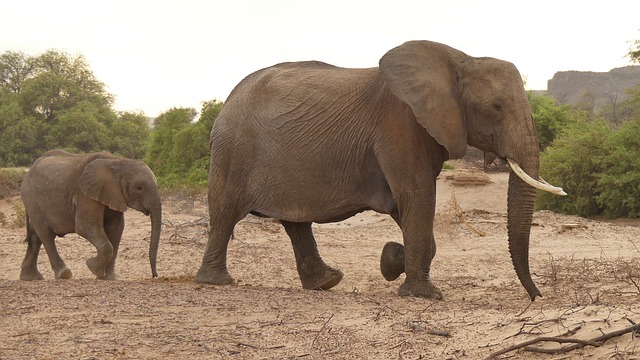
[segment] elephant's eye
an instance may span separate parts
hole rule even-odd
[[[502,112],[503,108],[502,104],[499,102],[494,102],[493,105],[493,107],[496,111],[501,112]]]
[[[131,189],[134,193],[140,193],[144,192],[144,185],[139,183],[137,184],[132,184]]]

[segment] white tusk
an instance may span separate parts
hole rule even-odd
[[[524,171],[521,168],[516,162],[508,158],[507,159],[509,164],[514,173],[526,183],[535,188],[557,195],[564,196],[568,194],[561,189],[563,188],[553,186],[547,183],[543,180],[539,181],[532,178]]]

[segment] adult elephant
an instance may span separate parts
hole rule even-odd
[[[227,269],[227,247],[234,225],[248,213],[279,219],[291,239],[302,286],[306,289],[329,289],[340,282],[342,273],[324,263],[318,252],[310,224],[340,221],[368,209],[391,215],[402,230],[406,253],[404,260],[406,279],[399,289],[398,294],[439,299],[443,295],[430,279],[430,265],[436,251],[433,229],[437,177],[445,160],[462,158],[468,144],[506,158],[525,180],[510,175],[508,202],[509,249],[518,277],[532,299],[541,294],[529,275],[528,248],[535,193],[533,186],[558,193],[563,190],[538,182],[539,152],[531,111],[520,74],[512,63],[490,58],[474,58],[443,44],[427,41],[409,41],[391,50],[380,59],[379,68],[345,69],[315,61],[284,63],[260,70],[248,76],[235,87],[220,113],[211,132],[211,159],[208,199],[211,230],[208,243],[196,280],[201,283],[229,284],[234,282]]]
[[[140,161],[117,157],[105,152],[86,154],[71,154],[61,150],[51,150],[36,160],[27,173],[21,185],[21,195],[27,215],[27,249],[20,275],[21,280],[40,280],[44,278],[36,266],[41,244],[45,247],[56,279],[67,279],[73,276],[58,253],[54,240],[56,236],[63,236],[69,233],[76,233],[91,242],[97,248],[97,256],[86,260],[87,267],[100,279],[116,279],[115,263],[124,227],[124,213],[129,207],[151,216],[151,235],[149,257],[153,277],[157,277],[156,262],[162,218],[162,209],[155,176],[146,164]]]

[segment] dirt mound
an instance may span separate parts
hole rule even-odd
[[[202,286],[192,282],[207,244],[208,223],[205,198],[195,195],[165,198],[163,230],[158,261],[160,278],[152,281],[148,261],[150,219],[132,210],[125,212],[126,224],[117,266],[119,281],[97,281],[83,262],[96,251],[86,240],[71,234],[57,240],[59,250],[75,277],[70,280],[55,282],[44,250],[38,264],[47,281],[25,282],[17,281],[25,249],[23,229],[0,225],[0,359],[146,359],[169,358],[202,359],[221,358],[400,359],[481,359],[513,346],[518,347],[496,358],[525,359],[549,359],[547,352],[577,343],[581,347],[552,358],[634,359],[640,357],[639,343],[628,328],[640,321],[640,228],[627,224],[596,221],[544,211],[534,213],[530,258],[533,277],[544,296],[531,303],[516,276],[508,253],[506,219],[506,192],[508,173],[489,174],[491,182],[463,181],[464,187],[453,184],[470,175],[459,170],[448,170],[439,179],[435,234],[438,245],[431,276],[444,293],[444,301],[397,297],[396,292],[404,277],[388,283],[379,272],[379,255],[386,241],[402,242],[402,234],[391,217],[367,211],[341,223],[314,225],[319,250],[327,263],[344,271],[344,279],[336,288],[325,292],[301,290],[291,244],[282,226],[271,220],[249,216],[239,223],[229,247],[229,270],[238,282],[238,286]],[[0,210],[13,219],[15,198],[0,200]],[[541,341],[526,350],[519,345],[542,337],[557,337],[564,343]]]

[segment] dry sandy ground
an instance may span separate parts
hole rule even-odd
[[[152,281],[147,256],[150,228],[149,219],[131,209],[126,213],[127,223],[117,266],[120,281],[97,281],[83,263],[95,251],[86,240],[70,235],[58,239],[59,250],[74,274],[72,280],[55,281],[43,249],[39,268],[47,279],[36,283],[17,280],[25,249],[23,228],[11,229],[16,198],[0,201],[0,208],[9,224],[0,227],[0,359],[214,359],[218,358],[401,359],[482,359],[497,351],[543,336],[587,340],[632,326],[631,321],[640,322],[640,229],[632,222],[600,222],[543,211],[535,213],[530,256],[533,277],[545,296],[531,303],[515,275],[506,246],[506,173],[492,174],[490,184],[456,186],[456,176],[464,176],[461,170],[443,172],[438,185],[437,255],[432,268],[433,279],[446,295],[443,301],[397,297],[396,292],[404,277],[389,283],[379,273],[379,254],[386,241],[401,241],[401,233],[390,217],[373,213],[363,213],[343,223],[314,225],[320,252],[328,263],[341,269],[346,276],[336,288],[325,292],[301,290],[291,246],[282,226],[270,220],[248,217],[238,224],[229,252],[229,271],[239,282],[237,286],[204,286],[193,283],[206,243],[206,207],[202,198],[185,196],[164,198],[164,227],[158,261],[159,279]],[[639,359],[640,341],[631,331],[604,342],[553,355],[519,349],[496,357],[504,359]],[[548,349],[573,345],[546,342],[534,345]]]

